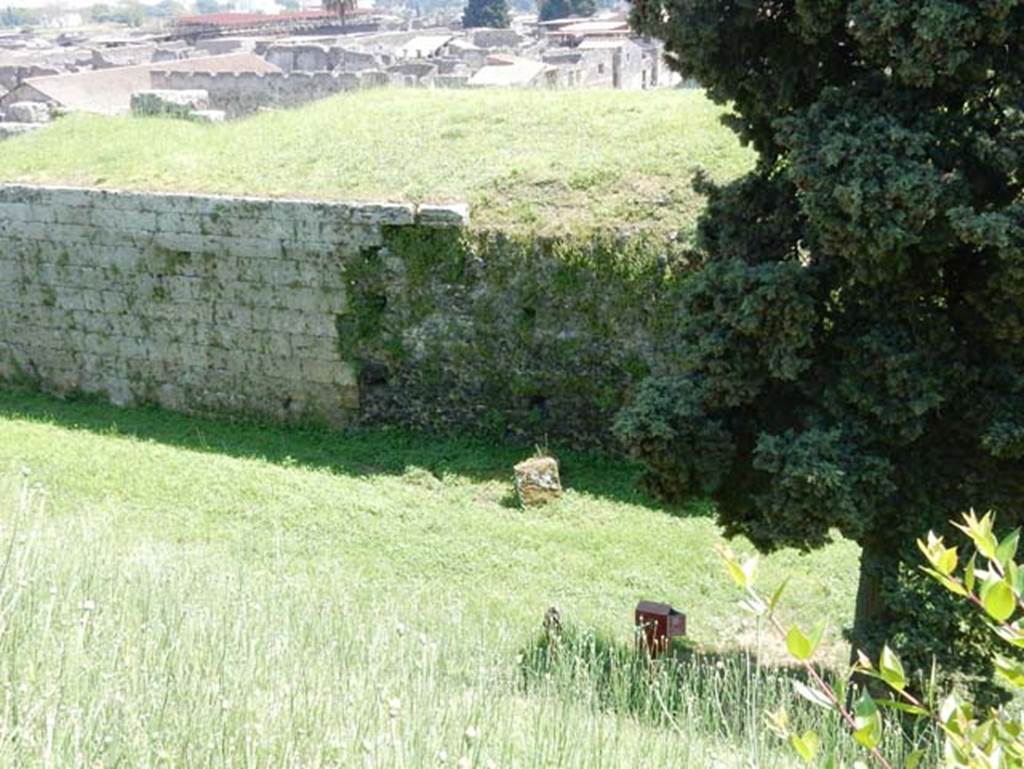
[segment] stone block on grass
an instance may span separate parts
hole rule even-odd
[[[514,467],[516,492],[521,504],[525,506],[532,506],[545,504],[560,497],[562,492],[557,461],[551,457],[536,457],[521,462]]]

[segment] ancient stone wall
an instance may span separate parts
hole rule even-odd
[[[567,440],[577,445],[610,445],[610,424],[636,381],[672,361],[677,303],[672,296],[686,274],[682,244],[616,236],[558,239],[472,230],[462,206],[368,205],[0,185],[0,380],[25,382],[57,393],[98,392],[116,403],[152,402],[187,412],[261,415],[283,421],[390,423],[433,429],[483,430],[529,441]]]
[[[295,71],[306,72],[331,71],[337,67],[341,60],[341,48],[317,44],[278,43],[268,47],[265,57],[268,61],[287,73]]]
[[[338,319],[346,314],[348,295],[344,263],[381,247],[384,228],[418,228],[416,208],[408,205],[354,205],[174,195],[136,194],[74,189],[0,186],[0,379],[32,383],[59,394],[80,391],[103,394],[115,403],[154,402],[181,411],[256,414],[282,420],[311,419],[339,425],[355,415],[359,399],[354,362],[341,354]],[[433,216],[434,226],[451,221]],[[426,208],[420,218],[431,219]]]
[[[636,235],[541,238],[522,233],[417,228],[385,228],[385,245],[378,253],[367,252],[347,265],[349,309],[339,320],[339,344],[357,367],[362,421],[397,423],[433,430],[474,429],[535,443],[551,439],[579,446],[616,447],[609,428],[634,385],[649,373],[676,364],[677,291],[689,273],[681,244]]]
[[[652,62],[645,54],[641,47],[632,41],[627,40],[621,42],[620,46],[614,50],[613,59],[613,84],[615,88],[626,90],[638,90],[647,87],[651,81],[651,71]]]
[[[293,107],[360,87],[360,77],[354,74],[325,72],[257,73],[154,71],[152,75],[153,88],[175,90],[207,90],[211,109],[223,110],[228,118],[236,118],[267,108]]]
[[[27,78],[60,74],[62,70],[59,67],[33,64],[25,65],[0,65],[0,89],[13,90]]]

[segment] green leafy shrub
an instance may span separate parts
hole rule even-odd
[[[935,693],[934,679],[928,689],[915,686],[910,673],[889,646],[884,644],[876,662],[860,651],[850,672],[862,682],[874,679],[882,689],[855,684],[849,694],[843,685],[835,686],[816,673],[812,661],[825,629],[821,624],[808,634],[794,624],[786,628],[775,615],[785,584],[767,598],[753,584],[757,558],[739,559],[729,551],[721,551],[730,575],[745,594],[744,607],[768,622],[785,642],[790,655],[807,670],[813,686],[794,681],[795,690],[809,701],[836,713],[848,728],[853,740],[883,769],[898,766],[880,749],[885,731],[884,711],[890,711],[898,728],[910,721],[922,722],[942,736],[942,765],[948,769],[1018,769],[1024,766],[1024,715],[1017,706],[986,707],[954,691],[940,700]],[[1024,664],[1018,652],[1024,648],[1024,567],[1017,561],[1020,528],[1000,540],[993,533],[994,518],[991,513],[979,518],[971,511],[956,525],[969,539],[975,548],[967,559],[933,532],[917,543],[928,563],[921,570],[956,599],[979,611],[990,632],[1000,640],[1007,651],[994,654],[989,660],[1001,685],[1010,690],[1024,691]],[[772,729],[788,741],[807,766],[819,766],[820,738],[815,730],[795,731],[784,708],[768,716]],[[913,769],[930,755],[927,745],[911,752],[901,765]]]

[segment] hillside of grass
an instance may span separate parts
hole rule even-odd
[[[721,111],[699,91],[654,91],[650,92],[379,89],[344,94],[297,109],[271,112],[223,125],[199,125],[168,119],[73,115],[42,131],[5,141],[0,152],[0,180],[123,188],[349,200],[470,202],[475,224],[550,233],[595,227],[689,232],[702,202],[689,186],[695,169],[702,168],[721,181],[746,171],[753,158],[719,122]]]
[[[737,607],[738,596],[712,550],[722,539],[705,506],[666,511],[636,490],[637,468],[589,454],[559,453],[567,494],[546,508],[522,510],[514,502],[509,470],[523,451],[482,441],[434,438],[392,430],[340,434],[203,420],[152,410],[121,410],[89,401],[63,402],[20,391],[0,391],[0,676],[0,766],[427,767],[781,767],[794,765],[791,754],[762,728],[764,711],[784,704],[798,723],[822,729],[828,750],[849,759],[850,744],[833,718],[799,699],[775,666],[782,654]],[[857,547],[842,541],[817,553],[780,552],[763,559],[760,582],[768,589],[790,578],[786,618],[807,626],[824,617],[831,621],[832,657],[840,661],[847,652],[834,640],[851,615],[857,565]],[[638,599],[666,600],[687,612],[690,637],[700,653],[675,679],[623,662],[631,646],[632,610]],[[573,646],[530,674],[543,614],[558,606],[566,628],[602,640]],[[599,663],[592,658],[609,644],[621,651]]]

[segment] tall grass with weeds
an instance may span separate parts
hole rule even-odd
[[[55,515],[48,510],[45,490],[25,480],[3,489],[0,583],[0,765],[7,767],[614,767],[629,766],[697,767],[788,766],[788,753],[765,739],[759,711],[785,701],[839,753],[850,749],[828,720],[794,706],[787,675],[758,669],[750,656],[711,658],[696,655],[651,665],[629,648],[569,627],[553,647],[545,638],[515,658],[507,651],[522,629],[462,616],[443,605],[338,594],[320,572],[290,569],[286,563],[248,564],[243,547],[230,558],[195,545],[156,540],[125,542],[101,520]]]
[[[523,688],[529,692],[566,698],[594,710],[629,715],[639,723],[673,732],[684,742],[697,734],[705,744],[734,745],[739,766],[786,766],[785,758],[778,755],[780,741],[765,728],[765,714],[783,706],[792,711],[792,723],[798,728],[819,730],[828,765],[849,765],[863,757],[838,719],[795,696],[793,683],[802,681],[800,669],[760,665],[755,650],[723,654],[703,651],[678,643],[669,654],[653,659],[636,647],[626,646],[569,625],[559,634],[544,634],[521,657]],[[920,741],[893,724],[885,738],[885,745],[893,756],[907,755]]]

